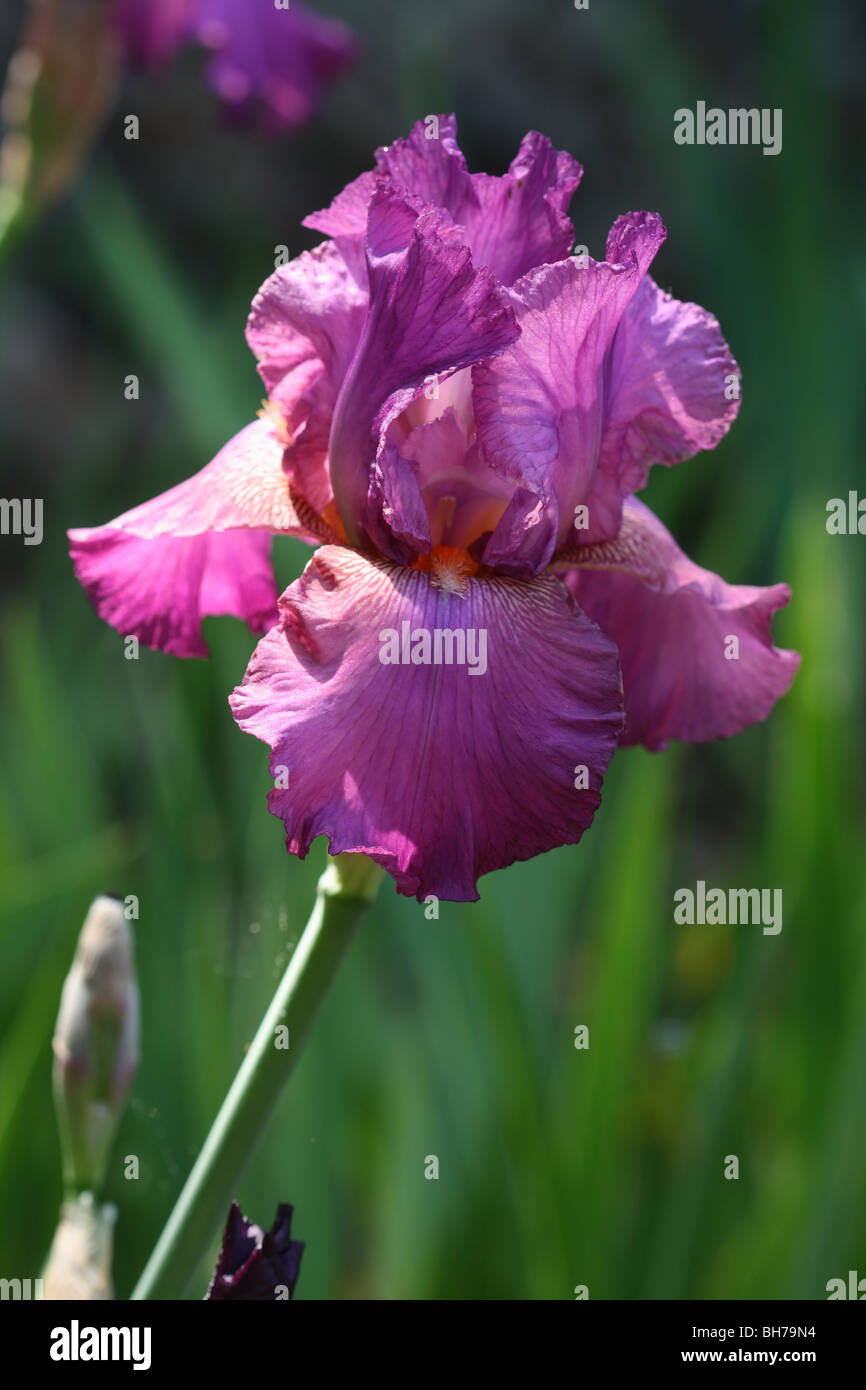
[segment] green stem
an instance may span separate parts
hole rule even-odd
[[[13,256],[28,222],[23,199],[18,189],[0,184],[0,267]]]
[[[359,921],[374,896],[382,870],[360,855],[335,856],[319,881],[315,906],[270,1006],[216,1118],[203,1147],[141,1277],[130,1299],[173,1299],[181,1297],[199,1261],[224,1220],[239,1176],[259,1139],[291,1071],[316,1012]],[[284,1026],[289,1032],[289,1049],[278,1046]]]

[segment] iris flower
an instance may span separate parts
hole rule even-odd
[[[273,0],[116,0],[115,19],[123,47],[133,62],[151,64],[168,59],[185,41],[197,41],[212,52],[209,79],[226,106],[239,115],[253,115],[274,129],[300,126],[312,115],[321,92],[357,58],[356,42],[350,30],[337,20],[314,13],[295,0],[283,8],[277,8]]]
[[[580,838],[593,819],[607,765],[617,745],[725,738],[764,718],[792,680],[799,658],[771,644],[771,615],[790,598],[787,586],[733,586],[693,563],[638,497],[653,462],[671,466],[720,442],[738,410],[740,374],[714,317],[661,291],[647,271],[667,233],[658,215],[639,211],[615,220],[602,262],[572,251],[575,233],[565,211],[582,173],[577,161],[530,132],[504,177],[469,173],[450,117],[430,118],[376,156],[376,165],[305,222],[327,239],[271,275],[254,300],[246,333],[269,397],[263,411],[196,476],[101,528],[70,532],[75,569],[98,612],[120,631],[180,656],[206,655],[200,621],[208,614],[233,614],[264,635],[231,702],[236,722],[272,748],[270,810],[284,821],[288,851],[303,857],[315,836],[327,835],[331,852],[364,852],[388,870],[403,894],[473,900],[479,875]],[[277,601],[269,554],[273,534],[298,535],[318,548],[303,573]]]

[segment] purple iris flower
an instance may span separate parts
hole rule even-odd
[[[237,1203],[232,1202],[216,1268],[205,1297],[206,1301],[271,1301],[291,1298],[299,1273],[304,1243],[290,1239],[293,1206],[286,1204],[279,1204],[276,1219],[267,1233],[246,1218]]]
[[[209,79],[222,100],[238,115],[253,115],[274,128],[297,127],[311,117],[321,92],[357,59],[357,46],[351,31],[337,20],[315,14],[295,0],[279,9],[272,0],[116,0],[116,20],[124,48],[133,62],[152,64],[169,58],[184,41],[197,41],[212,52]]]
[[[402,894],[474,900],[477,876],[582,837],[599,803],[602,778],[616,745],[724,738],[765,717],[793,680],[799,657],[771,645],[771,615],[790,599],[787,586],[732,586],[687,559],[660,521],[636,497],[653,462],[672,465],[720,442],[738,410],[739,372],[713,316],[660,290],[647,271],[666,234],[658,215],[634,212],[616,219],[602,261],[571,253],[574,235],[566,210],[582,169],[537,133],[528,134],[504,177],[468,173],[450,116],[417,124],[409,137],[377,152],[376,165],[305,222],[329,238],[271,275],[255,298],[246,332],[269,396],[266,409],[193,478],[102,528],[70,532],[75,570],[99,613],[119,630],[179,656],[206,655],[200,620],[230,612],[265,633],[231,702],[237,723],[272,748],[270,810],[285,822],[288,850],[304,857],[314,836],[327,835],[331,852],[363,851],[388,870]],[[300,536],[320,549],[278,602],[268,554],[273,533]]]

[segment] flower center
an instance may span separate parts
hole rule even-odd
[[[432,583],[447,593],[464,597],[468,588],[469,580],[479,572],[480,566],[469,554],[466,550],[456,547],[436,545],[429,554],[419,555],[412,568],[431,573]]]

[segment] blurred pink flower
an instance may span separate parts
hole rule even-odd
[[[310,118],[324,89],[357,59],[357,44],[350,30],[339,21],[313,13],[295,0],[288,7],[278,9],[273,0],[117,0],[116,18],[124,48],[133,62],[149,64],[167,60],[184,41],[198,42],[210,51],[209,77],[213,87],[230,110],[272,128],[295,128]]]

